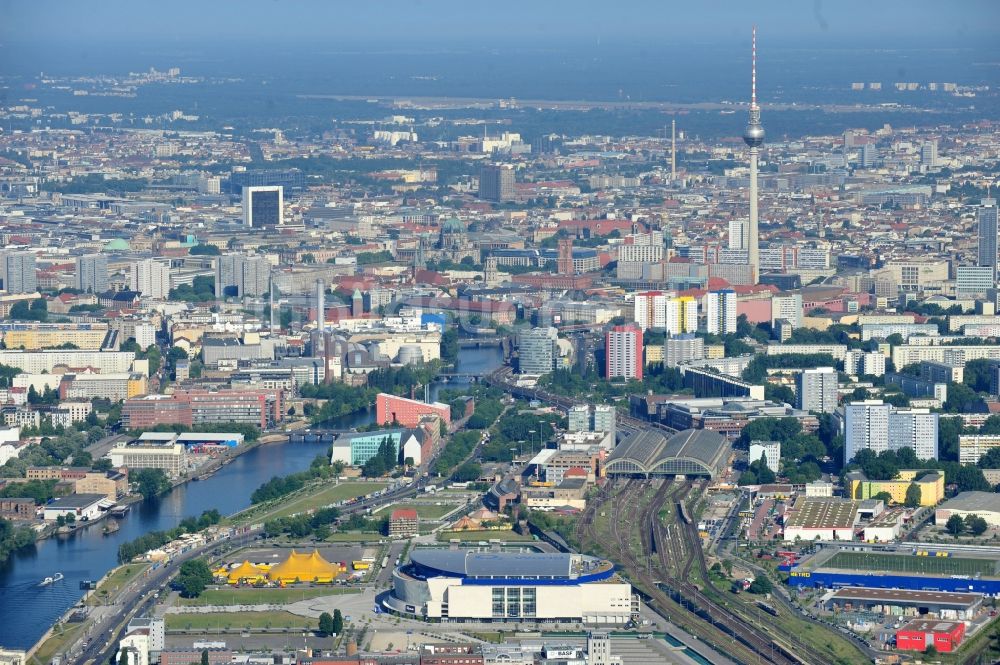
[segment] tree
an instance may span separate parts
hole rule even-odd
[[[213,576],[211,570],[206,562],[202,559],[192,559],[181,564],[179,572],[177,576],[176,583],[180,588],[182,597],[193,598],[198,597],[213,580]]]
[[[763,595],[771,593],[773,590],[773,586],[770,580],[766,577],[758,575],[750,585],[748,589],[750,593]]]
[[[318,631],[322,637],[325,637],[336,633],[334,626],[334,619],[329,613],[324,612],[319,616]]]
[[[171,486],[169,479],[163,469],[153,468],[135,470],[131,475],[131,480],[136,486],[138,492],[142,495],[144,499],[151,499],[169,490]]]
[[[883,491],[878,493],[871,497],[873,499],[882,501],[888,504],[892,502],[892,496],[889,492]]]
[[[342,613],[340,609],[335,609],[333,616],[333,633],[338,635],[342,633],[344,628],[344,619]]]
[[[904,505],[909,508],[915,508],[921,506],[922,496],[921,487],[915,483],[911,483],[906,491]]]
[[[985,411],[982,398],[973,389],[962,383],[950,383],[948,387],[948,397],[943,406],[944,410],[951,413],[977,413]]]
[[[189,255],[196,256],[200,255],[205,256],[217,256],[221,254],[220,249],[214,245],[204,244],[197,244],[189,250]]]
[[[201,653],[201,665],[209,665],[209,653],[207,649],[203,649]]]
[[[957,514],[953,514],[946,522],[946,530],[957,539],[965,530],[965,522],[963,518]]]
[[[966,529],[973,535],[978,536],[983,534],[988,529],[988,524],[984,518],[974,514],[970,514],[965,517],[964,521]]]

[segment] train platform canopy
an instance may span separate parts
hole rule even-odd
[[[711,430],[688,429],[668,437],[658,431],[644,430],[634,433],[617,446],[609,457],[604,469],[607,475],[671,476],[676,475],[696,475],[714,478],[722,472],[731,450],[729,442],[721,435]]]

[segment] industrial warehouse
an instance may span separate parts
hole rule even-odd
[[[714,479],[721,473],[727,463],[731,447],[723,436],[711,430],[687,429],[668,438],[658,431],[646,430],[634,433],[617,446],[608,459],[605,469],[607,476],[637,476],[646,477],[684,475],[707,476]]]
[[[619,625],[627,623],[638,610],[630,585],[616,576],[614,566],[608,561],[584,555],[464,550],[418,549],[411,553],[409,562],[393,571],[393,589],[383,602],[385,609],[392,612],[441,622],[521,622],[552,621]]]

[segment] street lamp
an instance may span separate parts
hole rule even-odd
[[[536,432],[536,430],[528,430],[528,432],[529,434],[534,435]],[[533,436],[531,437],[533,440]],[[532,442],[533,444],[533,441]],[[533,446],[532,447],[533,449]]]

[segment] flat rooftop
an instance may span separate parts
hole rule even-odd
[[[785,525],[786,527],[814,529],[852,528],[856,523],[860,502],[851,500],[806,498],[800,497],[793,505],[790,516]]]
[[[949,621],[933,619],[916,619],[901,627],[899,631],[931,633],[938,632],[953,632],[962,622]]]
[[[953,510],[987,512],[1000,512],[1000,494],[991,492],[973,491],[968,491],[960,493],[951,499],[938,506],[938,510]]]
[[[982,602],[983,598],[982,594],[949,592],[924,591],[900,589],[882,589],[862,587],[839,588],[830,599],[843,600],[862,600],[878,602],[905,604],[911,604],[930,603],[961,608],[970,607]]]
[[[81,508],[85,508],[108,498],[106,494],[73,494],[56,498],[51,502],[45,505],[44,508],[58,509]]]

